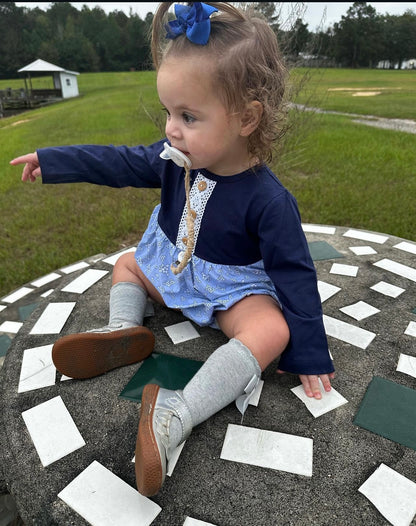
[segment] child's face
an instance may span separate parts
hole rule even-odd
[[[191,160],[193,169],[205,168],[218,175],[231,175],[245,170],[250,166],[247,150],[247,138],[241,135],[241,121],[240,114],[230,114],[212,86],[210,73],[212,66],[210,60],[199,56],[191,56],[184,59],[170,57],[164,60],[158,72],[157,81],[157,87],[160,100],[167,112],[166,135],[172,146],[180,150]]]

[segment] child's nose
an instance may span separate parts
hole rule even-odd
[[[166,136],[169,137],[179,138],[181,134],[180,128],[178,125],[177,121],[176,121],[171,117],[167,119],[165,128]]]

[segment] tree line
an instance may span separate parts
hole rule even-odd
[[[144,20],[132,12],[128,16],[119,10],[107,14],[99,7],[89,8],[86,4],[79,10],[67,2],[53,2],[46,12],[38,8],[17,7],[14,2],[0,2],[0,78],[12,78],[17,76],[17,70],[39,58],[68,69],[80,72],[141,70],[151,68],[149,40],[148,35],[153,16],[150,12]]]
[[[36,8],[17,7],[14,2],[0,2],[0,78],[17,77],[17,70],[38,58],[54,63],[64,68],[81,72],[142,70],[151,68],[149,33],[153,16],[149,12],[144,19],[132,12],[127,15],[119,9],[107,14],[99,7],[90,8],[86,4],[79,10],[67,2],[53,2],[46,11]],[[375,67],[380,60],[388,61],[391,66],[416,57],[416,15],[411,9],[400,15],[382,15],[365,2],[354,2],[340,21],[324,31],[311,32],[301,16],[294,16],[289,28],[282,24],[279,14],[282,2],[246,2],[265,16],[277,34],[285,55],[294,62],[304,55],[321,58],[326,64],[347,67]]]
[[[325,31],[309,32],[307,25],[301,19],[297,18],[290,32],[282,37],[288,43],[287,48],[288,54],[293,57],[297,57],[302,53],[308,53],[312,56],[323,59],[329,65],[351,68],[373,68],[383,61],[386,67],[400,69],[405,60],[416,59],[416,13],[409,9],[402,15],[379,14],[374,7],[364,2],[354,2],[340,21],[336,23]]]

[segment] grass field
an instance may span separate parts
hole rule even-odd
[[[300,68],[293,71],[293,77],[298,80],[302,77],[309,76],[308,82],[297,98],[297,102],[324,109],[344,112],[379,116],[389,118],[416,119],[416,70],[361,70],[339,69],[307,70]],[[357,92],[366,92],[371,91],[378,94],[373,96],[357,96]]]
[[[2,215],[0,230],[0,297],[21,285],[60,267],[97,253],[110,253],[136,242],[145,228],[151,211],[160,198],[158,190],[113,189],[88,185],[59,185],[23,184],[20,180],[21,169],[9,166],[8,161],[17,156],[45,146],[88,143],[107,144],[148,144],[160,138],[161,132],[148,115],[159,115],[159,105],[155,89],[155,74],[151,72],[83,74],[78,77],[81,97],[0,120],[1,147],[0,190],[0,208]],[[291,117],[294,123],[292,131],[288,134],[283,155],[276,159],[273,168],[284,183],[297,197],[304,222],[349,226],[387,233],[415,240],[416,150],[416,135],[372,128],[353,123],[351,119],[341,116],[293,112]],[[311,70],[310,78],[296,98],[298,102],[333,110],[398,118],[416,118],[416,72],[359,70],[334,70]],[[371,97],[353,97],[351,91],[327,91],[333,88],[384,88],[381,94]],[[21,87],[22,81],[0,81],[0,89]],[[295,70],[292,75],[295,83],[309,75],[306,70]]]

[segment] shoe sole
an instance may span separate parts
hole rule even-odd
[[[79,379],[91,378],[100,375],[118,367],[135,363],[143,360],[149,356],[153,351],[155,340],[153,333],[145,327],[134,327],[107,333],[83,333],[68,335],[61,338],[54,344],[52,351],[52,359],[57,370],[61,373],[72,378]]]
[[[144,387],[142,395],[139,426],[136,444],[135,459],[136,484],[139,492],[143,495],[148,497],[156,495],[160,489],[163,483],[163,477],[161,460],[159,450],[152,427],[154,409],[159,390],[159,385],[150,384]]]

